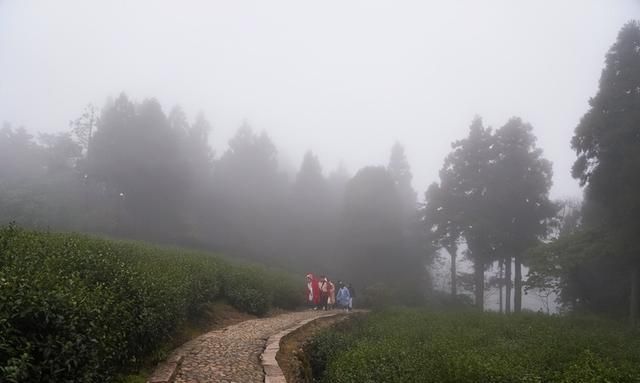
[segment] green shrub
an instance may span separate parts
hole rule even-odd
[[[273,294],[272,287],[268,285],[264,270],[254,266],[236,265],[233,267],[228,267],[224,269],[222,276],[224,293],[231,304],[242,310],[253,314],[260,315],[265,314],[272,302],[273,298]]]
[[[363,327],[362,322],[362,316],[352,317],[349,321],[341,322],[334,326],[332,331],[324,331],[306,343],[304,351],[308,356],[312,371],[312,375],[319,381],[325,376],[329,362],[336,358],[337,354],[351,348],[360,335],[359,332]]]
[[[533,314],[510,316],[464,311],[439,313],[416,310],[396,310],[371,314],[362,320],[353,321],[349,327],[338,327],[320,334],[311,341],[307,349],[316,381],[341,383],[354,382],[635,382],[640,382],[640,339],[628,329],[620,324],[592,318],[550,317]]]
[[[241,310],[256,314],[263,314],[277,301],[275,291],[293,287],[293,282],[275,282],[275,274],[261,267],[233,263],[201,252],[162,248],[138,243],[113,241],[72,234],[49,234],[26,231],[11,226],[0,228],[0,382],[88,382],[109,381],[118,373],[134,366],[170,339],[177,327],[193,316],[208,302],[225,299]],[[277,279],[289,280],[288,276],[279,273]],[[296,293],[281,291],[281,296]]]

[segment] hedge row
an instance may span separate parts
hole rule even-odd
[[[289,276],[256,266],[235,263],[205,253],[156,247],[139,243],[114,241],[73,234],[52,234],[27,231],[11,226],[0,228],[0,382],[87,382],[110,381],[116,373],[136,364],[172,336],[177,328],[209,302],[224,299],[239,309],[254,314],[263,314],[273,305],[289,309],[299,304],[299,289]]]
[[[508,316],[485,313],[436,313],[417,310],[396,310],[378,313],[348,322],[334,330],[321,333],[307,347],[307,355],[311,361],[316,381],[337,383],[394,382],[585,382],[640,382],[640,339],[636,333],[622,325],[592,318],[565,318],[531,315]]]

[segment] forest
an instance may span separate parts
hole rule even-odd
[[[638,22],[626,23],[607,55],[598,90],[570,142],[576,156],[572,174],[586,189],[580,207],[574,201],[552,201],[549,196],[553,175],[552,164],[537,145],[533,126],[515,116],[496,129],[484,125],[480,116],[471,121],[467,136],[455,141],[440,170],[440,179],[423,192],[412,190],[412,172],[401,143],[391,143],[387,166],[366,166],[352,175],[340,167],[326,174],[318,157],[309,150],[295,174],[288,174],[278,163],[278,148],[265,131],[258,132],[246,123],[237,130],[223,153],[214,153],[208,140],[212,127],[203,114],[190,119],[178,105],[167,112],[155,98],[135,101],[122,94],[101,108],[88,105],[63,133],[32,135],[28,130],[5,123],[0,133],[0,212],[3,222],[46,231],[75,231],[211,250],[267,264],[282,265],[301,274],[310,270],[351,280],[380,299],[413,304],[430,298],[430,266],[437,250],[452,258],[450,293],[453,298],[472,292],[474,305],[483,309],[483,291],[490,282],[499,284],[505,312],[522,311],[522,293],[534,288],[555,291],[565,308],[636,318],[638,307],[638,254],[634,216],[637,209],[637,150],[640,80]],[[455,270],[457,257],[463,257],[474,265],[471,273]],[[484,272],[496,263],[501,271],[490,279]],[[522,265],[530,267],[529,275],[522,276]]]
[[[343,165],[329,170],[311,149],[294,170],[282,163],[282,151],[266,130],[244,121],[220,153],[213,150],[211,134],[215,129],[204,114],[188,115],[181,106],[164,105],[152,95],[138,101],[124,92],[100,106],[86,104],[60,133],[37,133],[5,121],[0,132],[0,381],[100,381],[136,369],[169,343],[178,327],[203,314],[211,302],[222,300],[244,313],[263,317],[275,309],[293,310],[301,307],[304,275],[309,272],[354,284],[358,293],[357,304],[374,312],[322,333],[306,346],[319,382],[402,381],[520,381],[638,381],[637,329],[640,306],[640,181],[640,21],[627,21],[607,53],[597,89],[567,144],[575,155],[571,175],[583,189],[582,200],[551,198],[555,171],[526,116],[514,116],[493,128],[479,115],[468,122],[467,134],[454,141],[439,166],[439,177],[425,190],[413,189],[413,170],[425,164],[410,164],[404,143],[389,141],[385,165],[372,164],[350,172]],[[524,294],[554,296],[560,316],[537,315],[522,302]],[[434,288],[434,265],[439,256],[448,258],[447,291]],[[491,288],[499,291],[498,313],[487,313],[487,293]],[[489,338],[486,348],[477,346]]]

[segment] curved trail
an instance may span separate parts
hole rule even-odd
[[[188,383],[261,383],[265,381],[265,375],[260,356],[266,347],[267,339],[286,330],[298,327],[303,322],[310,321],[324,316],[339,314],[339,311],[305,311],[288,313],[272,317],[250,320],[218,330],[207,333],[185,344],[175,351],[164,364],[158,367],[148,382],[158,383],[165,382]]]

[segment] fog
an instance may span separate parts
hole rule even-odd
[[[203,110],[213,127],[210,142],[219,154],[235,131],[245,119],[256,129],[267,131],[292,170],[298,167],[306,150],[314,150],[328,171],[342,162],[352,173],[364,165],[386,164],[389,147],[396,141],[403,143],[414,174],[413,185],[420,196],[434,180],[452,141],[464,136],[472,117],[480,114],[487,124],[497,127],[516,114],[532,125],[547,158],[554,163],[553,197],[580,196],[579,188],[568,172],[575,157],[567,144],[596,87],[605,53],[624,22],[640,14],[638,1],[455,1],[357,1],[347,2],[245,1],[223,2],[187,1],[54,1],[0,1],[0,119],[36,132],[66,131],[69,121],[78,117],[86,103],[100,106],[123,91],[136,100],[155,96],[167,110],[178,103],[191,115]]]
[[[640,6],[638,1],[434,2],[367,1],[307,3],[288,1],[181,2],[157,1],[0,1],[0,226],[11,222],[39,230],[74,231],[206,249],[303,273],[311,271],[350,281],[376,299],[411,304],[422,302],[434,286],[483,308],[520,311],[522,307],[556,312],[549,302],[560,296],[559,276],[550,276],[526,254],[541,244],[569,236],[582,229],[582,190],[570,169],[587,184],[593,162],[583,145],[576,127],[588,123],[589,99],[598,94],[600,73],[631,73],[625,81],[612,82],[634,110],[636,36]],[[604,70],[606,54],[620,54],[630,68]],[[538,295],[523,298],[528,287]],[[575,305],[583,296],[563,300]]]

